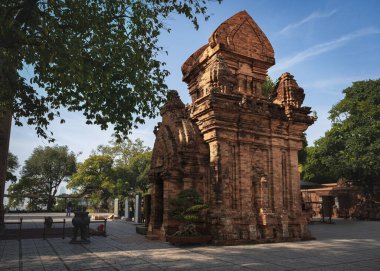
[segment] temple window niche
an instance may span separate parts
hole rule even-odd
[[[201,88],[200,90],[199,87],[196,91],[196,93],[197,99],[201,98],[203,96],[203,92]]]
[[[200,98],[204,96],[203,90],[200,88],[196,88],[192,93],[191,98],[192,96],[192,100],[193,102]]]
[[[247,76],[246,84],[247,86],[247,91],[249,95],[253,95],[253,94],[252,78],[251,77]]]

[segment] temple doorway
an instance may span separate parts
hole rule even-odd
[[[161,177],[159,177],[156,179],[155,188],[155,207],[154,214],[155,212],[154,227],[156,229],[160,229],[162,225],[163,221],[164,198],[164,194],[163,191],[164,187],[163,185],[163,181]]]

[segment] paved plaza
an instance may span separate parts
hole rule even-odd
[[[257,245],[225,246],[206,246],[176,247],[164,242],[147,240],[144,236],[135,234],[135,226],[132,222],[112,221],[107,224],[108,237],[91,237],[91,243],[87,245],[75,245],[69,244],[70,238],[62,238],[10,240],[0,240],[0,270],[51,270],[55,271],[66,270],[266,270],[310,270],[380,270],[380,222],[339,220],[334,224],[314,224],[309,226],[316,240],[304,242],[263,244]],[[43,223],[43,216],[29,215],[23,214],[24,222],[23,227],[35,227]],[[6,216],[7,221],[17,219],[17,215]],[[64,217],[57,214],[51,214],[55,219]]]

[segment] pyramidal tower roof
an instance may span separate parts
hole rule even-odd
[[[212,34],[209,39],[209,46],[213,47],[218,44],[222,44],[234,52],[242,54],[251,57],[253,56],[274,58],[274,50],[268,39],[264,33],[252,18],[246,11],[241,11],[228,19],[219,26]],[[248,42],[243,46],[239,46],[238,42],[244,38]]]
[[[274,64],[274,51],[272,46],[265,34],[248,13],[244,10],[237,13],[219,25],[209,38],[208,43],[203,46],[199,49],[186,60],[182,67],[182,71],[184,76],[190,72],[195,65],[213,54],[217,51],[224,50],[246,57],[264,62],[270,67]]]

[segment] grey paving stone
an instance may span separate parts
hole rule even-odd
[[[69,245],[69,239],[53,238],[47,240],[37,239],[21,240],[23,270],[50,270],[54,271],[67,270],[67,266],[71,270],[196,270],[208,270],[212,271],[221,270],[272,270],[276,271],[281,270],[380,270],[380,237],[379,233],[380,222],[354,221],[339,221],[334,225],[317,224],[309,226],[317,241],[286,243],[234,246],[175,247],[163,242],[146,240],[143,236],[135,234],[135,226],[131,223],[116,221],[109,222],[107,226],[109,237],[92,237],[89,245]],[[19,242],[15,240],[0,241],[0,270],[19,270]],[[29,227],[35,227],[44,222],[43,218],[46,214],[30,214],[23,218]],[[61,214],[52,214],[58,220]]]

